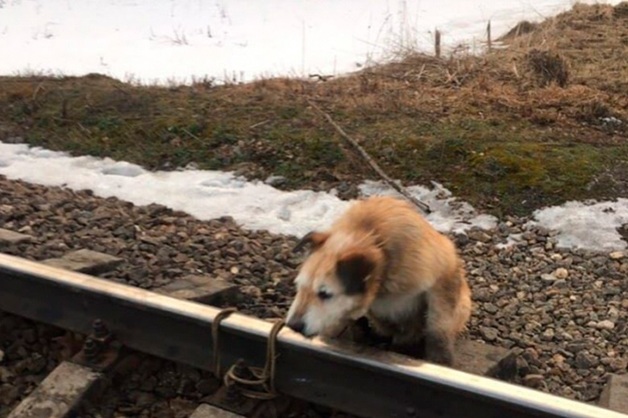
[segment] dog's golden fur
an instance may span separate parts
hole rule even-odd
[[[449,365],[453,364],[453,349],[456,338],[465,328],[471,313],[471,298],[464,267],[453,242],[449,238],[435,230],[409,203],[390,197],[373,197],[354,203],[326,232],[314,231],[303,237],[296,250],[309,243],[311,249],[296,278],[297,294],[288,314],[288,326],[307,335],[335,336],[353,320],[366,316],[377,334],[392,338],[393,347],[409,347],[424,342],[426,360]]]

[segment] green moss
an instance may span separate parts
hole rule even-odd
[[[393,168],[393,175],[410,181],[415,180],[423,181],[436,178],[462,198],[483,207],[490,200],[494,213],[526,214],[540,205],[555,204],[570,199],[578,199],[593,196],[588,186],[610,160],[616,161],[619,154],[628,150],[626,145],[615,147],[602,147],[585,144],[572,145],[553,141],[553,132],[522,121],[510,122],[461,119],[457,121],[448,120],[431,124],[415,124],[412,129],[404,131],[409,135],[395,138],[387,135],[370,144],[367,151]],[[399,127],[395,131],[402,132],[403,128]]]
[[[497,147],[491,147],[482,152],[473,154],[469,161],[469,165],[472,169],[475,175],[480,179],[499,184],[505,182],[512,183],[516,186],[522,186],[528,188],[536,187],[545,179],[547,174],[539,157],[540,153],[537,144],[504,143]]]

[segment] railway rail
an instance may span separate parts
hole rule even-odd
[[[93,337],[90,341],[92,346],[105,340],[115,342],[117,348],[125,347],[208,371],[216,371],[216,363],[225,372],[241,362],[252,367],[274,366],[269,383],[280,393],[364,417],[565,417],[616,418],[628,416],[608,409],[551,395],[543,392],[378,350],[339,342],[329,343],[318,340],[309,340],[280,325],[241,314],[117,283],[80,273],[0,253],[0,310]],[[106,357],[90,364],[105,368],[107,361]],[[274,357],[268,358],[269,345],[274,347]]]

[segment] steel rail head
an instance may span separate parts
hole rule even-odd
[[[552,395],[535,390],[378,350],[337,342],[332,343],[316,339],[309,339],[284,327],[277,336],[276,388],[279,392],[366,417],[516,417],[624,418],[628,416],[592,405]],[[0,310],[78,332],[91,333],[94,318],[101,318],[118,341],[133,349],[210,371],[214,370],[212,352],[212,325],[221,310],[214,307],[176,299],[142,289],[48,266],[0,253]],[[261,365],[265,362],[268,338],[273,328],[273,323],[234,312],[220,322],[223,365],[231,366],[239,359],[245,359],[247,363]]]

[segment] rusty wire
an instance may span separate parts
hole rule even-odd
[[[212,332],[213,354],[213,371],[214,375],[217,379],[221,379],[220,361],[219,338],[219,328],[221,321],[237,310],[236,308],[227,308],[222,310],[217,314],[212,323]]]
[[[240,387],[240,391],[243,395],[254,399],[267,400],[275,398],[278,394],[276,391],[274,382],[275,376],[275,362],[277,357],[276,348],[276,338],[280,330],[285,324],[284,320],[279,319],[274,324],[269,335],[268,340],[265,366],[261,368],[244,365],[244,361],[239,361],[232,365],[226,373],[224,377],[224,383],[228,388],[237,384],[248,386],[262,386],[263,390],[259,390],[247,389]],[[254,378],[246,378],[239,374],[247,371]]]

